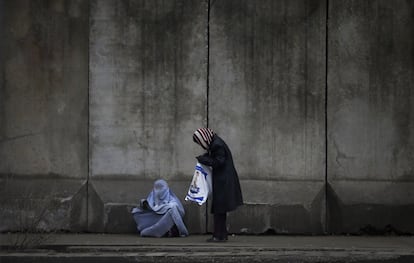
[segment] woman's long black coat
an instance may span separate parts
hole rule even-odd
[[[243,200],[238,175],[236,169],[235,169],[231,152],[229,148],[226,144],[218,135],[214,135],[212,142],[210,144],[209,151],[205,154],[197,157],[197,160],[202,164],[210,166],[213,168],[212,174],[213,182],[213,200],[211,210],[212,213],[225,213],[234,210],[239,206],[243,204]]]

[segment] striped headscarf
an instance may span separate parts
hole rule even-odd
[[[211,142],[215,133],[211,129],[207,128],[200,128],[196,130],[193,135],[193,141],[200,145],[202,147],[206,150],[208,150]]]

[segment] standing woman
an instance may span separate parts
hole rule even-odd
[[[210,128],[200,128],[195,131],[193,135],[194,142],[198,144],[208,152],[200,156],[196,157],[199,163],[212,167],[213,194],[211,212],[214,216],[214,228],[213,237],[207,240],[210,242],[223,242],[227,240],[227,228],[226,224],[227,212],[233,211],[239,206],[243,204],[242,194],[237,172],[234,166],[232,155],[230,150],[226,143],[216,134]]]

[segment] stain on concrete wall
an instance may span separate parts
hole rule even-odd
[[[312,210],[311,205],[318,193],[324,188],[325,110],[325,20],[326,14],[325,1],[212,1],[210,22],[210,54],[209,123],[228,143],[233,152],[237,168],[241,178],[245,202],[267,209],[284,206],[280,220],[289,220],[289,216],[283,217],[291,211],[293,215],[298,204],[306,215],[310,218],[317,219],[307,231],[318,233],[323,232],[324,218],[324,205],[319,206],[317,210]],[[244,228],[261,229],[266,226],[254,226],[262,221],[247,219]],[[296,232],[288,226],[281,232]],[[268,219],[272,227],[276,228],[274,219]],[[324,197],[317,201],[324,204]],[[269,216],[272,212],[262,212]],[[320,215],[314,218],[310,214]]]
[[[330,229],[334,232],[356,232],[368,225],[374,228],[383,229],[389,224],[403,232],[413,232],[414,226],[408,222],[414,222],[414,195],[412,189],[414,181],[414,172],[413,168],[414,152],[413,148],[414,140],[414,85],[414,48],[413,23],[414,2],[408,1],[382,1],[330,1],[329,21],[328,68],[328,180],[330,187],[328,199],[330,210]]]
[[[87,177],[88,107],[88,26],[88,3],[84,1],[1,1],[1,38],[0,49],[1,54],[0,113],[0,156],[1,194],[2,204],[22,203],[26,202],[25,218],[39,208],[45,207],[45,200],[52,202],[45,216],[46,223],[38,227],[73,230],[70,226],[70,201]],[[17,209],[16,215],[1,212],[1,229],[15,229],[23,226],[6,225],[8,220],[14,221],[21,211]]]

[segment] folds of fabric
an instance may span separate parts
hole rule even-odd
[[[158,222],[163,216],[152,211],[138,208],[135,208],[133,212],[133,216],[135,223],[136,221],[137,230],[139,233],[145,229],[155,224],[154,223],[154,222]]]
[[[136,211],[134,214],[134,219],[137,225],[137,229],[142,237],[161,237],[171,229],[176,224],[180,236],[188,236],[188,231],[182,219],[182,215],[178,209],[178,206],[171,206],[165,214],[157,214],[152,211],[144,210]]]
[[[182,214],[184,215],[184,209],[180,201],[176,195],[170,190],[166,181],[162,179],[155,181],[153,190],[150,193],[146,199],[151,209],[155,212],[159,214],[165,214],[170,207],[171,203],[175,203]]]
[[[147,197],[146,201],[148,205],[147,209],[141,208],[136,208],[132,209],[133,217],[137,225],[137,229],[141,236],[162,237],[175,225],[177,228],[180,236],[188,236],[188,231],[182,219],[185,213],[184,209],[180,201],[177,197],[168,187],[167,183],[163,180],[157,180],[154,184],[154,188]]]

